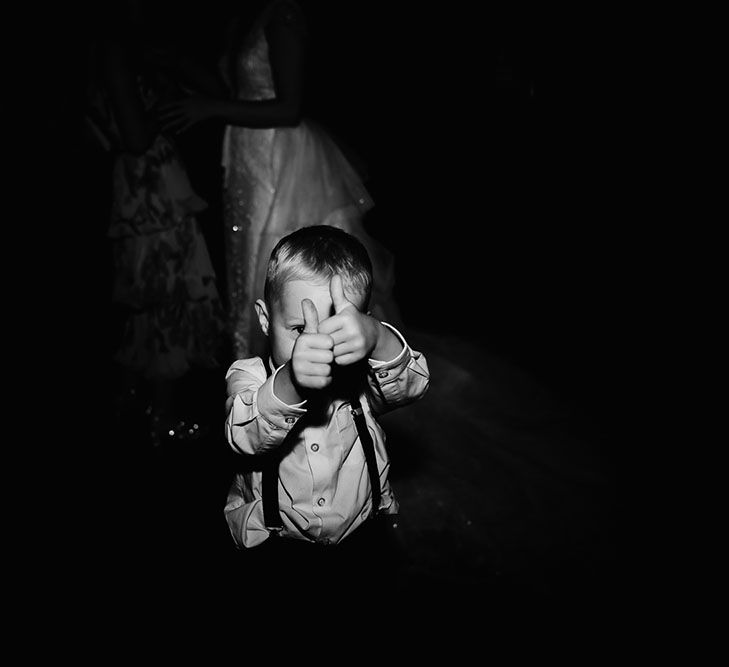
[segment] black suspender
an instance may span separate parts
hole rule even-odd
[[[379,474],[376,463],[375,450],[374,446],[359,399],[355,397],[351,404],[351,410],[361,444],[363,448],[369,475],[372,497],[373,516],[379,512],[381,496],[381,491]]]
[[[377,468],[374,445],[360,401],[356,396],[351,402],[351,412],[365,456],[369,476],[372,498],[372,516],[378,515],[381,498],[381,490],[379,473]],[[262,471],[262,497],[265,525],[267,529],[277,532],[283,528],[278,502],[278,469],[280,460],[279,451],[264,455],[268,458],[264,463]],[[287,438],[299,430],[295,427],[289,434]],[[284,444],[278,450],[286,451]]]
[[[265,455],[265,459],[262,469],[262,499],[264,515],[264,523],[266,528],[276,533],[283,528],[283,524],[280,514],[278,503],[278,471],[280,459],[280,453],[285,445],[285,441],[290,437],[292,432],[299,430],[295,428],[289,432],[281,446],[274,451]],[[270,378],[272,374],[271,361],[265,364],[267,375]]]
[[[283,528],[283,523],[280,514],[278,503],[278,470],[280,459],[277,451],[266,455],[268,458],[264,464],[262,472],[262,497],[264,516],[264,522],[267,529],[277,532]]]

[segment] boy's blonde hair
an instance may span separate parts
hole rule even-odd
[[[265,301],[269,306],[280,298],[286,283],[295,280],[302,280],[311,282],[328,281],[335,274],[340,274],[345,292],[364,295],[364,309],[369,304],[373,283],[372,264],[366,248],[357,238],[341,229],[326,225],[315,225],[300,228],[281,239],[274,248],[269,259],[264,290]]]

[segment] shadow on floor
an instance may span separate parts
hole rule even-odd
[[[620,603],[621,574],[617,549],[619,527],[616,466],[610,439],[572,403],[539,384],[526,372],[470,342],[414,330],[408,335],[412,346],[427,353],[433,384],[422,401],[383,418],[392,459],[392,483],[402,508],[396,530],[406,558],[398,589],[391,594],[391,608],[425,616],[450,608],[451,618],[476,605],[481,615],[519,616],[528,613],[553,618],[558,610],[584,620],[596,613],[607,614]],[[87,523],[79,523],[82,543],[89,545],[77,565],[111,595],[132,591],[150,604],[167,605],[185,591],[201,595],[214,605],[215,594],[225,595],[225,577],[243,575],[227,571],[232,545],[222,513],[234,457],[223,439],[224,373],[198,377],[190,396],[207,431],[204,437],[181,444],[150,448],[140,424],[129,423],[111,430],[86,461],[94,504]]]

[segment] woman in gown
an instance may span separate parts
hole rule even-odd
[[[179,382],[193,369],[214,369],[220,367],[224,338],[224,314],[209,253],[197,216],[208,206],[194,191],[174,139],[162,132],[155,115],[159,102],[174,93],[175,85],[154,60],[155,46],[148,33],[125,17],[96,44],[92,54],[95,70],[90,82],[87,124],[102,146],[114,154],[108,236],[111,241],[113,269],[113,300],[124,313],[119,344],[112,358],[122,369],[122,387],[119,410],[126,410],[141,402],[149,418],[152,443],[196,436],[195,424],[179,408]]]
[[[299,227],[314,224],[332,224],[357,236],[368,248],[375,270],[375,286],[371,308],[373,315],[397,325],[400,316],[393,297],[394,267],[392,254],[366,231],[362,221],[373,202],[359,175],[330,134],[310,118],[301,117],[308,32],[301,6],[292,0],[270,0],[264,3],[251,3],[256,10],[247,21],[239,14],[229,30],[227,48],[219,69],[230,93],[226,98],[191,96],[163,105],[161,117],[169,130],[184,131],[194,123],[216,119],[226,124],[222,149],[223,183],[223,208],[230,336],[236,359],[264,353],[265,339],[260,331],[254,309],[254,301],[262,295],[268,257],[278,239]]]

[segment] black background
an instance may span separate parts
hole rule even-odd
[[[622,199],[628,173],[617,153],[620,62],[605,49],[612,18],[598,11],[546,9],[523,3],[495,3],[477,11],[466,3],[325,2],[306,2],[314,36],[307,105],[310,114],[330,127],[366,162],[375,206],[366,220],[369,231],[396,252],[398,295],[406,321],[418,326],[460,334],[516,361],[610,421],[622,384],[619,371],[623,333],[630,324],[621,300],[634,222]],[[19,149],[19,185],[30,188],[25,230],[33,239],[40,228],[50,254],[45,266],[59,288],[69,278],[74,297],[58,300],[95,314],[108,300],[108,250],[105,244],[106,158],[90,147],[83,133],[82,96],[85,79],[85,48],[94,31],[91,12],[78,5],[47,10],[41,23],[12,35],[6,65],[14,94],[3,107],[11,148]],[[212,204],[206,231],[214,258],[220,262],[220,233],[215,220],[219,181],[219,130],[197,128],[182,141],[194,182]],[[218,24],[231,2],[177,5],[167,24],[183,47],[210,59],[217,48]]]
[[[476,9],[474,3],[349,2],[306,2],[314,36],[307,104],[311,115],[329,126],[366,162],[375,207],[365,220],[369,231],[394,251],[397,263],[397,295],[406,322],[416,328],[460,337],[523,368],[575,402],[606,431],[616,436],[607,448],[616,461],[626,450],[625,426],[637,391],[635,373],[626,381],[626,342],[631,336],[634,316],[624,296],[639,215],[626,204],[624,193],[632,175],[629,160],[620,155],[621,66],[610,30],[614,18],[597,10],[558,10],[521,3],[498,3]],[[44,8],[42,20],[17,22],[24,30],[10,31],[4,45],[7,89],[2,109],[11,186],[7,199],[15,204],[12,245],[24,258],[13,266],[10,327],[23,344],[21,376],[15,392],[23,408],[23,425],[34,432],[31,474],[40,469],[51,477],[38,497],[41,511],[82,524],[80,511],[94,502],[93,514],[105,514],[98,497],[116,462],[106,434],[107,365],[115,325],[110,319],[110,258],[107,234],[110,159],[87,142],[83,121],[86,46],[95,34],[90,12],[78,5]],[[198,127],[182,139],[192,180],[211,205],[203,222],[213,257],[221,267],[222,231],[219,219],[219,129]],[[183,46],[212,59],[221,13],[232,3],[211,1],[178,5],[168,24]]]

